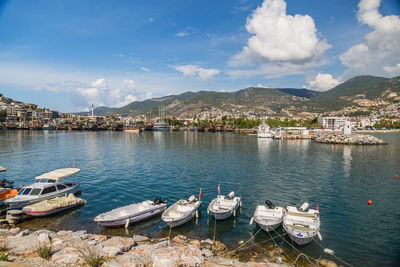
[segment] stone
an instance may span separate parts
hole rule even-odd
[[[338,267],[338,266],[335,262],[325,259],[321,259],[319,262],[322,267]]]
[[[201,242],[195,239],[191,240],[189,243],[194,245],[198,248],[200,248],[201,243],[200,245],[200,243]]]
[[[44,233],[40,233],[38,237],[38,241],[41,243],[45,243],[50,244],[51,237],[46,233],[42,232]]]
[[[184,244],[185,243],[185,239],[182,239],[180,236],[180,235],[176,236],[171,240],[174,242],[180,244]]]
[[[9,235],[11,230],[7,229],[0,229],[0,236],[2,236]]]
[[[132,237],[136,242],[140,242],[149,241],[149,238],[145,236],[139,235],[133,235]]]
[[[20,228],[19,227],[15,227],[15,228],[10,229],[10,234],[15,235],[19,233],[20,232]]]
[[[52,263],[56,263],[57,265],[76,266],[82,265],[84,262],[83,256],[81,252],[76,248],[70,247],[66,247],[60,251],[55,253],[51,256],[50,260]]]
[[[115,236],[107,240],[100,243],[101,246],[106,247],[114,247],[118,248],[121,252],[125,252],[130,250],[136,243],[134,239],[131,238],[127,238]]]
[[[178,265],[179,256],[176,254],[171,247],[167,247],[169,248],[165,248],[154,251],[151,256],[151,259],[153,263],[153,267],[174,267]]]
[[[20,232],[16,235],[14,236],[18,237],[22,237],[27,236],[31,234],[31,231],[27,230],[22,230],[24,231]]]
[[[69,230],[68,231],[64,230],[60,230],[62,231],[58,231],[57,234],[58,235],[60,236],[65,235],[70,235],[74,232]]]
[[[8,244],[9,250],[12,254],[19,255],[31,254],[36,253],[39,243],[38,237],[35,235],[29,235],[21,236],[15,235],[17,236],[9,236],[8,239]]]
[[[205,239],[207,240],[201,240],[201,244],[205,243],[211,245],[213,245],[213,241],[209,239]]]
[[[88,238],[89,235],[86,232],[86,230],[80,230],[82,231],[77,231],[72,233],[72,237],[73,236],[80,239],[80,240],[84,240]]]
[[[123,251],[122,250],[120,247],[106,246],[102,248],[100,254],[103,256],[111,257],[115,257],[117,255],[122,254]]]
[[[213,255],[211,251],[207,249],[202,249],[201,252],[202,255],[208,258],[212,256]]]
[[[106,267],[122,267],[120,266],[127,267],[139,267],[147,265],[143,262],[141,257],[135,254],[130,254],[132,253],[128,254],[119,255],[115,257],[111,260],[104,263],[103,266]]]

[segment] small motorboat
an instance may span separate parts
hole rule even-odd
[[[6,171],[6,168],[5,168],[1,166],[0,167],[0,172],[2,172]]]
[[[1,188],[2,191],[0,193],[0,205],[4,205],[4,200],[14,197],[18,194],[18,190],[17,189]]]
[[[254,215],[249,223],[252,224],[253,220],[265,231],[270,231],[276,229],[282,223],[284,216],[286,212],[285,208],[281,207],[277,207],[270,202],[272,201],[266,200],[265,205],[257,205]]]
[[[154,201],[148,200],[141,202],[114,209],[108,212],[99,215],[94,218],[94,221],[105,227],[118,227],[123,226],[128,227],[130,224],[145,220],[158,215],[162,213],[166,209],[167,205],[167,201],[162,201],[161,198],[156,198]]]
[[[287,212],[283,220],[283,226],[285,230],[289,235],[292,240],[299,245],[303,245],[311,242],[316,235],[322,240],[320,233],[319,235],[320,225],[320,218],[318,208],[314,209],[309,209],[309,203],[304,203],[298,210],[296,207],[290,206],[287,207]]]
[[[241,197],[239,197],[235,196],[235,192],[234,191],[230,192],[227,196],[221,195],[220,194],[220,184],[218,187],[218,196],[212,200],[208,207],[207,212],[213,216],[216,220],[221,220],[226,219],[233,215],[234,216],[236,216],[236,212],[239,207],[240,205],[241,207]]]
[[[193,194],[188,200],[181,199],[168,208],[162,215],[162,220],[167,223],[168,226],[172,228],[179,226],[189,221],[195,217],[198,218],[198,213],[201,207],[202,202],[201,199],[201,192],[198,200]]]
[[[26,206],[21,210],[26,214],[32,216],[39,217],[46,216],[66,210],[75,207],[86,204],[86,200],[76,197],[71,193],[67,196],[61,197],[57,197],[49,200],[45,200],[31,205]]]
[[[36,177],[36,182],[28,186],[22,187],[16,196],[8,199],[3,202],[8,205],[9,209],[20,209],[25,206],[40,202],[44,200],[51,199],[56,197],[65,196],[71,193],[76,194],[80,185],[79,182],[71,181],[61,182],[62,179],[69,177],[74,175],[81,170],[77,168],[63,168],[65,169],[60,169],[49,172]]]

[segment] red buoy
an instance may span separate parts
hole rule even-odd
[[[399,176],[395,175],[394,178],[397,179],[398,177]]]
[[[371,205],[372,205],[372,200],[368,200],[368,204]]]

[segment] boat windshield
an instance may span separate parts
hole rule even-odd
[[[49,183],[55,183],[57,181],[53,179],[49,179],[48,182]]]
[[[42,183],[47,183],[47,179],[41,179],[37,182]]]
[[[32,189],[30,188],[26,188],[22,194],[23,195],[28,195]]]
[[[17,195],[22,195],[23,191],[24,193],[25,188],[22,188],[18,193]]]
[[[41,190],[40,188],[36,188],[32,190],[30,195],[39,195],[39,194]]]

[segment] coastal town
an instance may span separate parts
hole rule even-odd
[[[238,110],[234,109],[227,111],[213,107],[203,110],[191,118],[184,115],[170,118],[164,111],[161,104],[159,114],[148,113],[136,116],[122,115],[108,115],[104,116],[96,115],[93,105],[91,112],[83,113],[63,113],[46,108],[42,108],[35,104],[17,101],[0,94],[0,129],[43,130],[108,130],[121,131],[125,129],[135,127],[141,131],[154,130],[154,124],[162,122],[168,124],[168,129],[172,131],[199,131],[222,132],[247,131],[255,130],[262,122],[266,115],[268,115],[268,124],[272,127],[305,127],[311,129],[325,129],[336,130],[344,127],[344,122],[348,120],[353,130],[363,130],[367,129],[374,130],[400,129],[400,104],[399,97],[393,98],[393,102],[387,102],[380,100],[370,100],[366,99],[358,101],[359,105],[346,107],[341,110],[321,113],[304,112],[300,113],[292,113],[283,110],[285,114],[260,114],[250,108]]]

